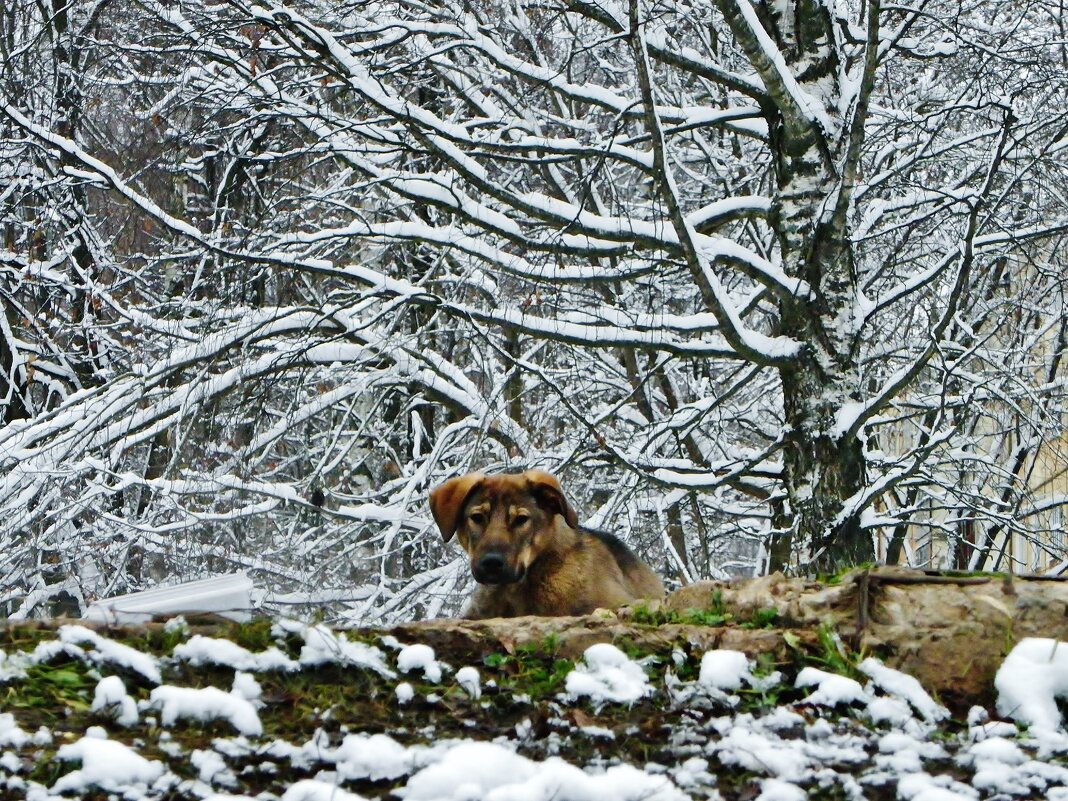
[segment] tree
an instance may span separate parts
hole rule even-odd
[[[641,350],[684,358],[712,356],[776,374],[779,402],[761,411],[765,448],[751,465],[717,466],[707,448],[689,447],[690,471],[706,476],[703,483],[743,482],[750,466],[770,466],[780,485],[763,493],[780,510],[778,523],[818,570],[872,559],[875,551],[862,517],[873,501],[909,474],[870,477],[865,445],[869,424],[907,394],[952,339],[954,322],[975,281],[976,259],[998,258],[1006,243],[1058,233],[1063,212],[993,238],[987,233],[1015,208],[1020,190],[1052,154],[1041,147],[1059,138],[1064,116],[1034,104],[1032,69],[1047,73],[1053,94],[1064,91],[1054,67],[1058,53],[1017,37],[1012,26],[1045,10],[1027,5],[1000,10],[1001,25],[985,33],[977,23],[991,8],[979,4],[947,25],[957,6],[882,9],[879,3],[855,4],[849,17],[818,1],[785,6],[718,1],[719,16],[686,7],[673,14],[632,0],[626,10],[576,2],[552,11],[468,7],[458,13],[410,5],[356,46],[286,7],[253,12],[308,64],[321,66],[381,119],[381,136],[411,151],[432,153],[444,167],[431,172],[360,165],[403,201],[422,199],[465,221],[482,243],[497,240],[488,260],[508,261],[512,250],[540,263],[499,266],[532,283],[564,280],[571,265],[551,268],[546,257],[561,250],[589,271],[577,281],[584,289],[596,279],[616,278],[615,286],[590,308],[588,320],[627,321],[605,331],[552,326],[542,316],[510,308],[480,312],[487,322],[538,337],[595,347],[630,346],[633,327],[685,332],[683,344],[641,343]],[[692,314],[658,324],[627,313],[634,277],[647,270],[688,281],[672,288]],[[405,65],[430,63],[456,92],[450,118],[410,100]],[[880,371],[881,348],[869,346],[910,305],[924,316],[890,371]],[[685,476],[618,452],[615,457],[671,484]],[[1019,45],[1028,70],[993,71],[1006,65],[988,54]],[[723,190],[732,169],[760,188],[740,198],[736,185]],[[971,77],[954,95],[944,79],[959,64]],[[895,237],[907,251],[888,261],[876,249]],[[439,229],[409,235],[462,249]],[[895,80],[907,70],[917,87],[900,98]],[[387,52],[388,73],[357,54]],[[904,65],[927,59],[939,65],[922,77]],[[930,195],[912,198],[916,184],[930,181]],[[936,225],[944,232],[935,240],[915,237]],[[777,431],[767,426],[768,411],[782,419]]]
[[[573,0],[556,5],[289,2],[109,6],[124,22],[81,78],[109,98],[120,87],[139,148],[125,148],[100,107],[80,132],[58,131],[7,88],[0,115],[68,187],[87,181],[100,241],[123,244],[110,269],[132,279],[121,292],[99,286],[113,307],[114,376],[0,434],[7,485],[0,504],[20,515],[16,529],[92,531],[87,544],[120,530],[114,556],[88,555],[132,587],[155,579],[128,570],[130,553],[155,555],[167,573],[243,565],[279,588],[326,587],[355,617],[437,613],[452,607],[463,566],[427,537],[423,493],[440,478],[470,468],[544,466],[562,471],[594,524],[618,528],[681,580],[717,574],[739,540],[761,544],[764,564],[818,571],[875,559],[877,537],[899,550],[916,519],[970,546],[970,557],[996,552],[1007,531],[1041,534],[1058,499],[1036,499],[1025,474],[1062,430],[1061,320],[1065,79],[1055,8],[1014,2],[823,3],[605,4]],[[173,544],[161,529],[192,540]]]

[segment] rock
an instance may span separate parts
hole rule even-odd
[[[715,611],[729,618],[724,626],[707,626],[690,623],[639,624],[635,607],[571,618],[520,618],[476,621],[440,620],[409,624],[393,630],[397,637],[427,642],[435,647],[514,652],[517,647],[543,645],[551,639],[560,654],[575,659],[590,645],[601,642],[626,643],[638,649],[661,652],[683,646],[693,649],[732,648],[750,655],[769,654],[778,662],[797,657],[795,648],[818,650],[820,628],[829,627],[857,652],[877,653],[889,665],[912,675],[947,703],[960,706],[990,698],[996,670],[1013,645],[1024,637],[1049,637],[1068,641],[1068,582],[1024,577],[953,576],[894,567],[852,570],[833,583],[775,575],[747,580],[700,582],[680,589],[658,603],[643,605],[644,612],[669,618],[675,613]],[[744,628],[740,626],[772,606],[777,610],[776,628]]]
[[[685,646],[698,651],[726,648],[744,651],[750,655],[769,653],[778,661],[791,659],[791,647],[780,629],[743,629],[733,626],[708,626],[686,623],[668,623],[657,625],[638,625],[614,616],[591,615],[582,617],[530,617],[504,618],[474,621],[460,620],[432,620],[398,626],[389,631],[400,640],[424,642],[441,652],[469,651],[479,653],[498,651],[513,653],[524,647],[540,648],[551,642],[559,656],[576,659],[591,645],[598,643],[626,644],[638,650],[661,653]],[[801,631],[793,634],[801,644],[814,646],[818,638],[814,632]]]
[[[779,572],[769,576],[750,579],[700,582],[681,588],[670,595],[664,602],[664,608],[678,612],[689,610],[708,610],[720,605],[732,615],[733,622],[740,623],[753,619],[760,611],[774,607],[782,624],[790,627],[817,626],[851,619],[855,616],[857,592],[856,583],[847,577],[837,584],[826,584],[815,580],[788,578]]]
[[[910,674],[955,709],[991,702],[995,672],[1014,644],[1026,637],[1046,637],[1068,642],[1068,581],[1028,577],[946,575],[902,568],[883,567],[850,571],[833,583],[775,575],[747,580],[700,582],[680,589],[663,600],[580,617],[530,617],[471,621],[444,619],[408,623],[389,629],[366,628],[355,632],[371,641],[389,633],[404,643],[424,643],[452,659],[474,664],[493,651],[514,654],[521,648],[545,649],[575,660],[591,645],[605,642],[663,656],[678,647],[695,653],[721,647],[741,651],[752,658],[765,653],[778,663],[797,661],[806,653],[821,654],[820,630],[832,629],[854,652],[878,655],[888,665]],[[710,612],[723,616],[724,625],[698,625],[687,611]],[[191,630],[209,634],[230,624],[205,620],[190,624]],[[69,620],[26,622],[21,626],[54,628]],[[773,628],[745,627],[746,623],[765,625],[769,608],[777,610]],[[674,621],[655,625],[641,622],[652,618]]]
[[[886,663],[911,674],[948,701],[989,696],[997,669],[1016,641],[1031,636],[1068,640],[1068,582],[1021,578],[977,577],[948,584],[944,577],[926,577],[927,581],[900,583],[901,576],[883,576],[873,571],[866,625],[860,643],[867,648],[886,652]]]

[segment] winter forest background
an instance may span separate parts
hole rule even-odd
[[[233,570],[248,570],[275,610],[323,609],[337,621],[376,622],[455,613],[471,581],[459,548],[442,544],[425,505],[428,488],[463,471],[543,468],[558,474],[586,524],[620,534],[672,583],[785,568],[807,573],[861,560],[1022,571],[1055,569],[1064,558],[1066,274],[1068,203],[1068,35],[1064,0],[795,0],[547,0],[357,0],[68,0],[4,0],[0,15],[0,613],[21,616],[76,610],[95,598]]]

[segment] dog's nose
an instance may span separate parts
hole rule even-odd
[[[486,580],[492,581],[502,577],[505,567],[505,560],[502,554],[496,553],[487,553],[479,560],[479,569]]]

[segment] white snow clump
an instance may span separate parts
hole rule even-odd
[[[567,675],[565,683],[566,695],[573,699],[588,695],[594,702],[634,703],[653,692],[643,668],[610,643],[598,643],[587,648],[580,664]]]
[[[260,736],[263,732],[263,727],[255,708],[250,701],[237,695],[225,692],[215,687],[191,688],[164,685],[154,689],[150,696],[150,706],[161,709],[161,724],[166,727],[172,726],[180,717],[203,722],[219,719],[227,720],[240,733],[246,736]]]
[[[421,669],[427,681],[434,683],[440,682],[442,674],[441,665],[435,660],[435,651],[429,646],[421,643],[405,646],[399,653],[397,659],[397,665],[400,672],[408,673],[414,670]]]
[[[1063,721],[1055,698],[1068,698],[1068,644],[1048,638],[1025,638],[1018,643],[1004,660],[996,675],[997,707],[999,714],[1035,728],[1049,731],[1058,729]]]
[[[123,743],[106,739],[106,734],[101,727],[90,727],[85,736],[73,743],[61,746],[56,755],[58,759],[66,761],[81,761],[81,767],[59,778],[51,789],[55,793],[79,792],[84,793],[95,787],[110,793],[130,795],[135,788],[149,786],[164,774],[164,765],[158,761],[145,759]]]
[[[129,727],[138,723],[139,719],[136,701],[127,694],[124,682],[117,676],[107,676],[99,681],[95,689],[94,698],[91,708],[93,712],[109,711],[120,726]]]

